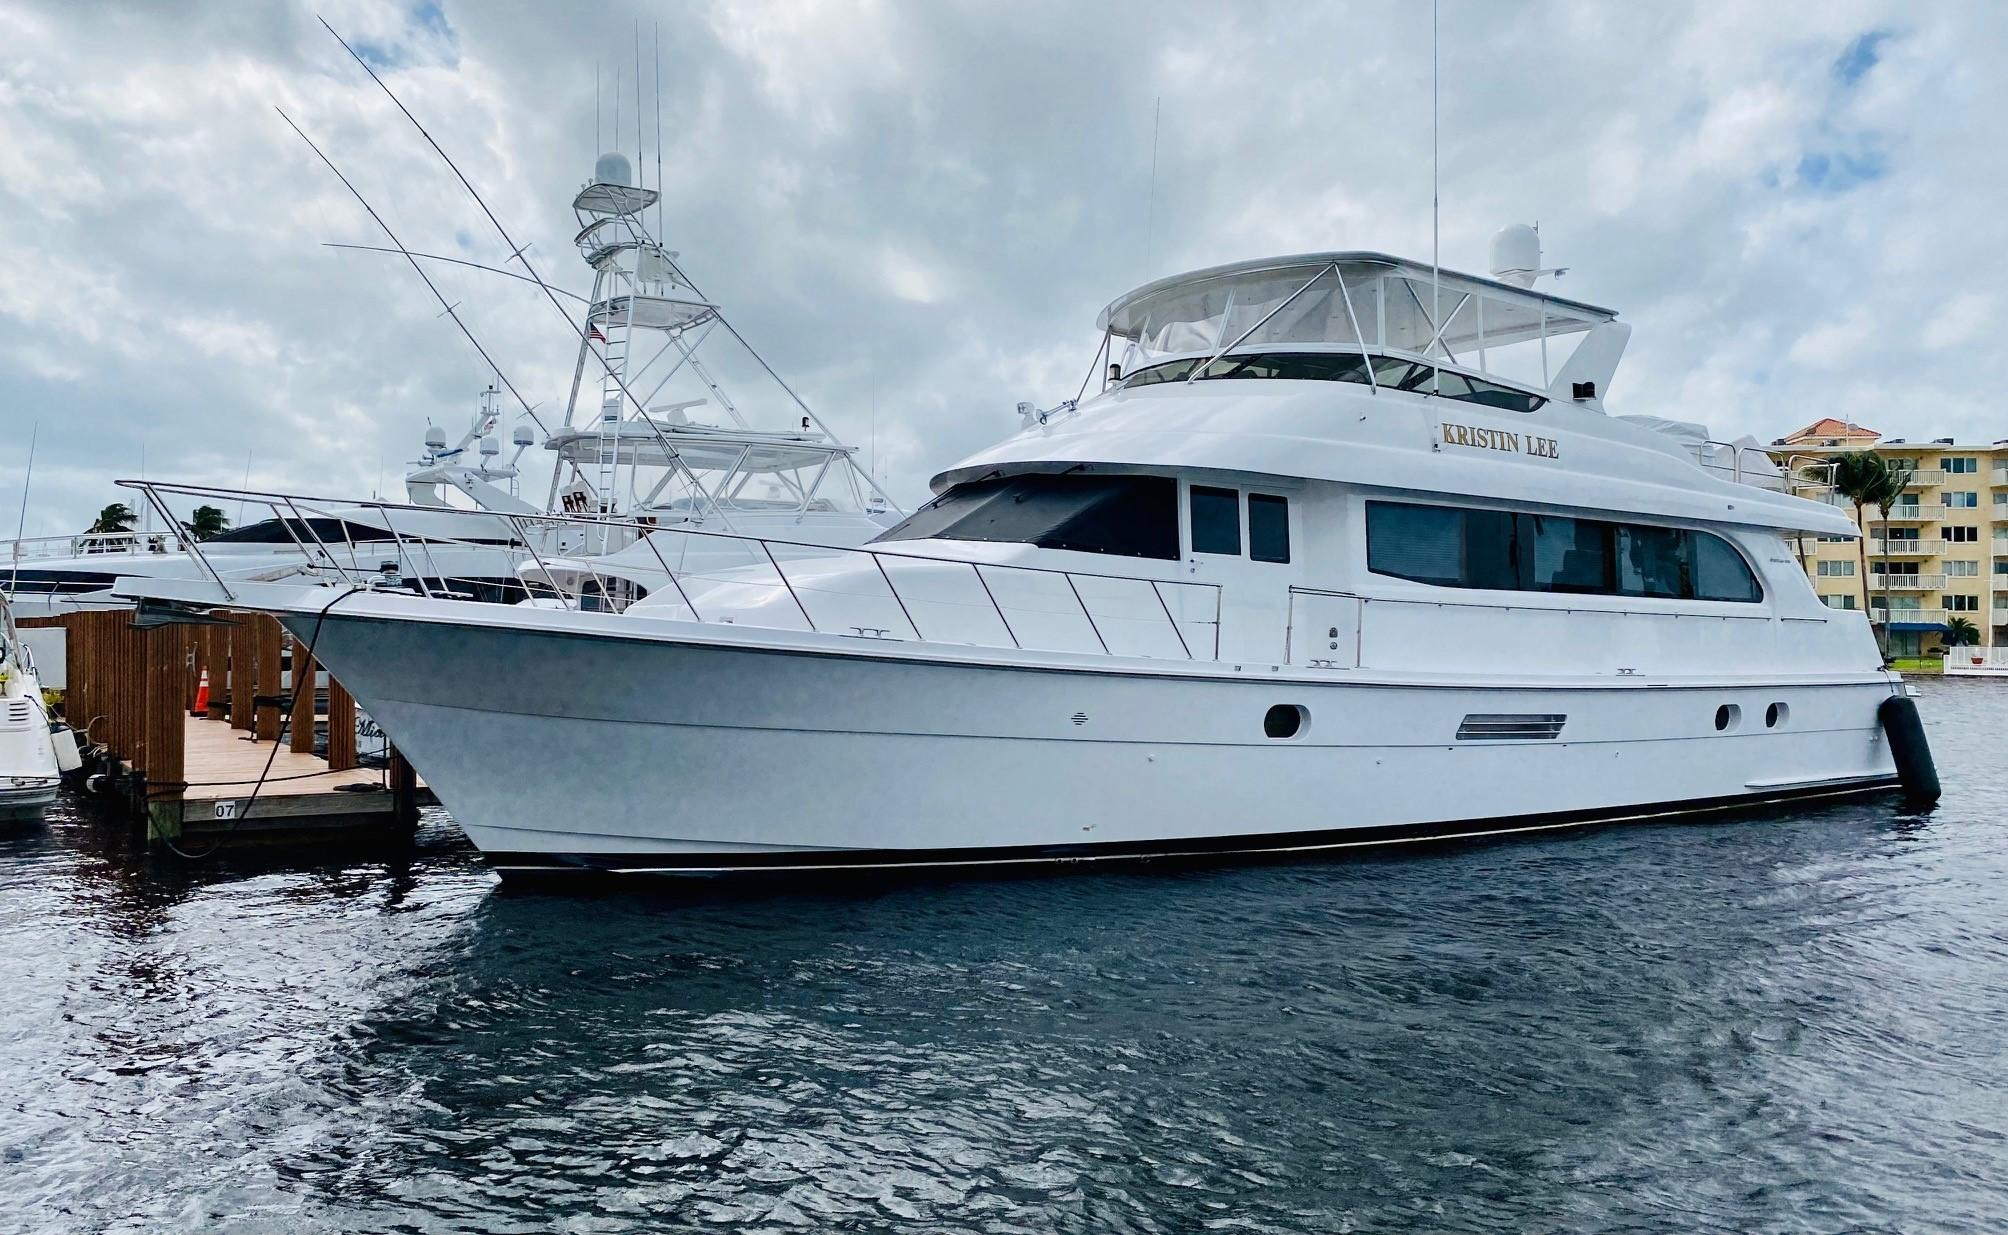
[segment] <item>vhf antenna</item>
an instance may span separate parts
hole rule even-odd
[[[1434,361],[1432,380],[1432,394],[1440,394],[1442,336],[1445,329],[1440,310],[1440,212],[1438,134],[1438,0],[1432,0],[1432,84],[1431,107],[1432,137],[1432,304],[1431,308],[1432,328],[1437,337],[1436,346],[1439,355]]]

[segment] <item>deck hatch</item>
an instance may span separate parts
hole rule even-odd
[[[1546,740],[1558,737],[1567,719],[1566,714],[1466,714],[1459,726],[1455,737],[1461,741]]]

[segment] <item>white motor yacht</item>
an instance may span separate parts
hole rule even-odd
[[[39,817],[55,797],[61,782],[50,718],[44,703],[31,649],[20,638],[11,609],[0,596],[0,819],[30,819]]]
[[[632,524],[633,547],[660,567],[659,586],[600,611],[445,603],[348,580],[235,586],[128,582],[121,591],[196,604],[224,602],[274,612],[365,704],[493,864],[503,871],[738,872],[1005,865],[1334,849],[1398,841],[1530,831],[1910,788],[1924,798],[1937,791],[1914,708],[1882,661],[1863,614],[1823,606],[1790,547],[1794,535],[1856,536],[1844,512],[1797,496],[1764,454],[1674,422],[1625,420],[1604,407],[1630,329],[1609,310],[1535,290],[1526,229],[1508,229],[1488,279],[1372,252],[1331,252],[1236,263],[1155,281],[1109,304],[1099,323],[1113,364],[1095,397],[1023,413],[1017,433],[934,476],[935,500],[862,549]],[[698,537],[736,545],[747,563],[729,570],[678,570],[677,553]]]

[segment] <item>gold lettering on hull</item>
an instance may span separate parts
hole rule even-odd
[[[1531,457],[1551,459],[1559,459],[1559,447],[1557,439],[1522,434],[1505,430],[1449,423],[1445,422],[1441,427],[1443,444],[1513,453],[1520,453]]]

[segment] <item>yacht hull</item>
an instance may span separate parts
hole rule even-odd
[[[39,819],[56,798],[58,787],[56,783],[44,782],[16,785],[6,783],[5,779],[0,779],[0,820],[15,822]]]
[[[1522,684],[1376,680],[1358,672],[1296,677],[1271,667],[1042,664],[916,656],[908,645],[825,639],[815,646],[732,636],[646,634],[341,615],[282,614],[387,731],[487,858],[503,872],[610,871],[711,874],[799,869],[985,865],[1303,850],[1558,827],[1894,788],[1895,769],[1875,712],[1894,687],[1879,675],[1775,682]],[[1277,706],[1302,710],[1294,737],[1267,737],[1264,718]]]

